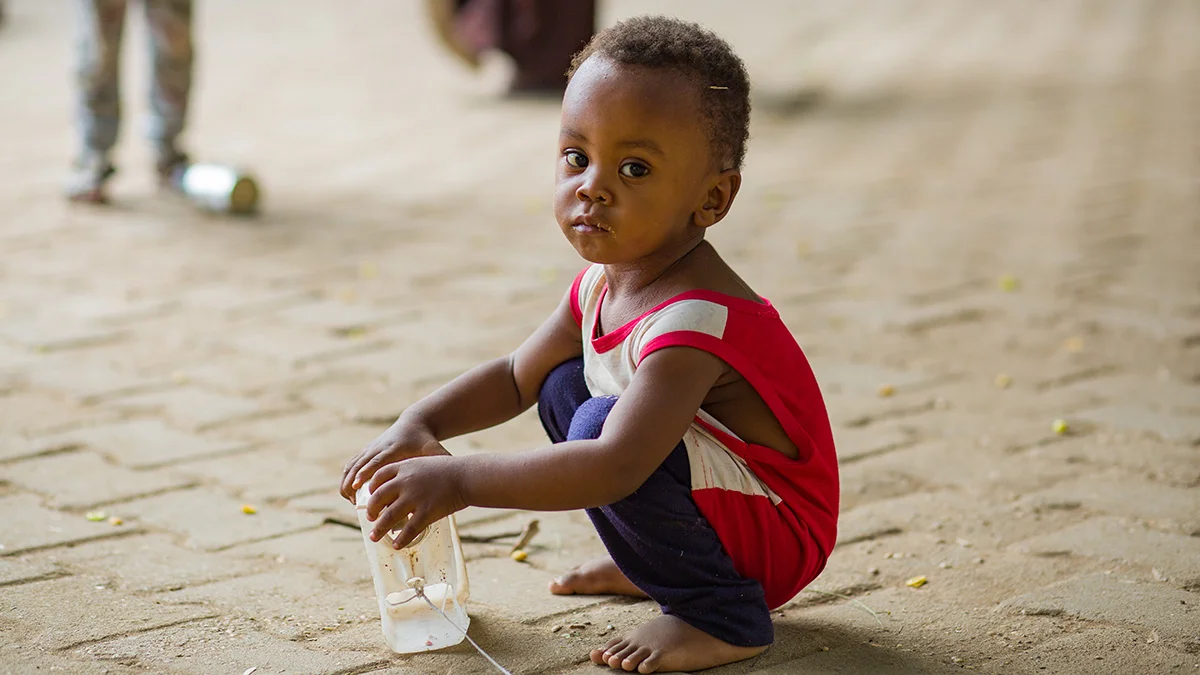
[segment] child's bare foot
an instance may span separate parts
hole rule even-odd
[[[554,579],[549,586],[550,593],[562,595],[579,594],[589,595],[610,594],[625,595],[645,598],[646,594],[636,587],[617,567],[611,558],[601,557],[587,562]]]
[[[593,663],[615,669],[643,673],[703,670],[753,657],[765,651],[767,647],[738,647],[715,638],[673,616],[664,615],[638,627],[625,637],[612,640],[602,649],[591,650],[590,658]]]

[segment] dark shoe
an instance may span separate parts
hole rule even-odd
[[[169,151],[159,153],[155,168],[162,186],[174,188],[176,184],[177,174],[187,167],[190,161],[187,154],[173,149]]]
[[[84,157],[76,161],[66,188],[66,197],[73,202],[95,204],[108,204],[108,197],[105,189],[107,181],[116,171],[112,164],[102,156],[93,154]]]

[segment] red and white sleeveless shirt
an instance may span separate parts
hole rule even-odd
[[[586,382],[592,396],[620,396],[630,384],[641,360],[659,349],[681,346],[699,349],[715,355],[737,371],[758,392],[800,453],[795,460],[772,448],[746,443],[701,409],[683,438],[691,464],[692,496],[703,515],[709,520],[742,574],[761,581],[771,607],[783,605],[819,574],[835,544],[840,491],[836,455],[828,416],[819,387],[807,359],[773,306],[708,290],[692,290],[669,299],[621,327],[597,337],[596,328],[607,288],[602,265],[591,265],[575,278],[571,292],[571,310],[581,328]]]

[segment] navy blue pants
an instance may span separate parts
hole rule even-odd
[[[739,576],[718,537],[691,497],[690,464],[685,446],[682,442],[634,493],[610,505],[586,510],[614,562],[630,581],[660,605],[664,614],[672,615],[717,638],[737,646],[764,646],[773,642],[773,628],[762,588],[757,581]],[[616,403],[617,397],[592,397],[584,382],[582,358],[559,364],[547,378],[540,392],[538,410],[544,427],[553,442],[599,438],[604,421]]]

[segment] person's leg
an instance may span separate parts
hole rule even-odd
[[[552,442],[557,443],[565,441],[572,421],[578,408],[591,397],[584,378],[584,364],[582,358],[576,358],[565,362],[555,367],[548,375],[539,392],[538,412],[544,429]]]
[[[762,588],[757,581],[741,577],[708,520],[699,512],[691,495],[690,466],[686,447],[681,442],[661,465],[634,493],[610,505],[586,510],[615,563],[630,581],[662,606],[664,614],[673,615],[717,638],[739,646],[762,646],[772,643],[773,630]],[[615,399],[590,399],[580,406],[569,429],[568,440],[598,438],[605,418],[615,403]]]
[[[150,41],[153,74],[150,95],[151,114],[147,134],[153,144],[156,155],[156,168],[163,179],[169,178],[171,171],[187,161],[186,154],[180,150],[178,140],[186,125],[193,76],[192,0],[143,0]]]
[[[74,170],[67,188],[68,196],[75,201],[105,202],[104,182],[114,171],[109,156],[118,138],[121,114],[119,78],[120,72],[120,52],[126,9],[126,0],[77,0],[76,76],[77,86],[77,117],[81,146],[75,159]]]
[[[548,376],[539,393],[538,411],[543,427],[552,442],[558,443],[566,440],[573,420],[578,409],[592,398],[584,379],[582,357],[559,364]],[[551,592],[557,594],[619,594],[640,597],[647,597],[645,593],[632,584],[614,564],[610,557],[606,556],[586,563],[553,580],[550,586]]]
[[[686,446],[681,442],[662,465],[631,495],[611,505],[587,510],[617,570],[595,561],[563,579],[557,592],[611,592],[632,594],[613,579],[622,579],[659,603],[665,615],[592,653],[592,660],[615,667],[646,665],[650,668],[692,669],[712,666],[754,656],[773,641],[773,629],[761,586],[756,581],[740,576],[713,529],[700,513],[691,497],[690,468]],[[583,382],[581,362],[567,362],[550,373],[539,397],[539,412],[553,442],[598,438],[604,421],[616,402],[615,397],[591,398]]]
[[[573,55],[585,46],[594,34],[596,9],[594,0],[573,0],[569,2],[558,0],[511,0],[505,3],[504,29],[499,47],[513,59],[516,69],[511,86],[511,93],[540,93],[561,94],[567,85],[566,73]]]

